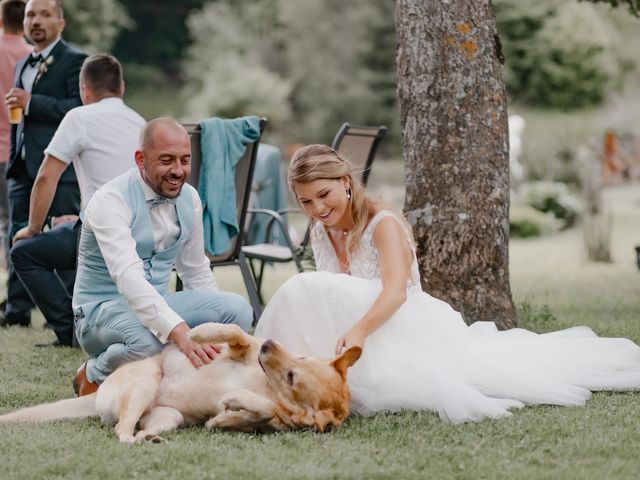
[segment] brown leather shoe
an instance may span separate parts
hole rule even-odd
[[[97,391],[99,386],[97,383],[89,381],[86,375],[86,368],[87,362],[85,361],[78,369],[73,380],[73,387],[75,392],[77,396],[82,396],[89,395]]]

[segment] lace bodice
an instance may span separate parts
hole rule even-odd
[[[383,210],[377,213],[371,220],[365,229],[361,238],[360,244],[351,256],[349,267],[349,275],[369,279],[380,278],[380,269],[378,251],[373,241],[373,233],[378,223],[384,218],[390,216],[399,221],[393,212]],[[311,239],[317,270],[335,273],[341,273],[339,262],[332,244],[325,227],[320,223],[316,223],[311,234]],[[411,246],[413,257],[411,268],[411,278],[408,282],[408,286],[420,286],[420,280],[418,267],[413,246]],[[400,224],[407,234],[405,226]]]

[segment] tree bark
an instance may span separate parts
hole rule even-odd
[[[508,135],[506,94],[500,44],[490,0],[396,0],[396,15],[398,93],[401,113],[406,181],[405,213],[414,230],[418,258],[424,291],[446,301],[463,314],[466,322],[493,321],[502,329],[517,326],[517,317],[510,290],[508,262],[509,196]]]

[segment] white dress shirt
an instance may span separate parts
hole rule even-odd
[[[183,319],[171,309],[165,300],[146,279],[142,261],[136,251],[136,243],[130,228],[132,213],[123,196],[116,190],[107,186],[95,192],[85,210],[82,225],[94,233],[106,265],[119,293],[125,298],[140,320],[161,342],[166,343],[170,333]],[[218,291],[217,285],[204,249],[201,202],[195,189],[186,183],[182,188],[191,190],[194,207],[194,224],[192,232],[178,256],[175,264],[177,272],[183,282],[185,290],[194,289],[210,291]],[[164,204],[151,209],[151,219],[153,227],[154,247],[158,250],[171,246],[177,239],[180,233],[176,208],[171,204]],[[145,200],[157,196],[138,174],[145,193]]]
[[[135,152],[139,146],[139,133],[146,122],[139,114],[124,104],[120,97],[108,97],[97,102],[72,109],[64,117],[44,153],[53,156],[67,164],[73,163],[81,193],[83,208],[93,193],[105,183],[135,166]]]
[[[46,62],[46,60],[50,53],[60,40],[60,36],[47,47],[39,52],[32,52],[31,56],[41,55],[43,60],[34,66],[31,66],[28,62],[22,72],[21,79],[24,91],[31,93],[37,74],[42,64]],[[30,99],[26,106],[24,114],[27,116],[29,112]]]

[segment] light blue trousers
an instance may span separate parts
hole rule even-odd
[[[81,318],[76,324],[76,334],[80,345],[92,358],[88,361],[86,371],[87,377],[90,381],[101,383],[111,372],[124,363],[144,358],[159,353],[164,346],[146,327],[141,324],[136,315],[123,297],[102,303],[89,317]],[[208,322],[231,324],[236,324],[246,331],[250,328],[253,318],[252,308],[242,296],[227,292],[210,292],[191,290],[163,295],[170,307],[192,328],[200,324]]]

